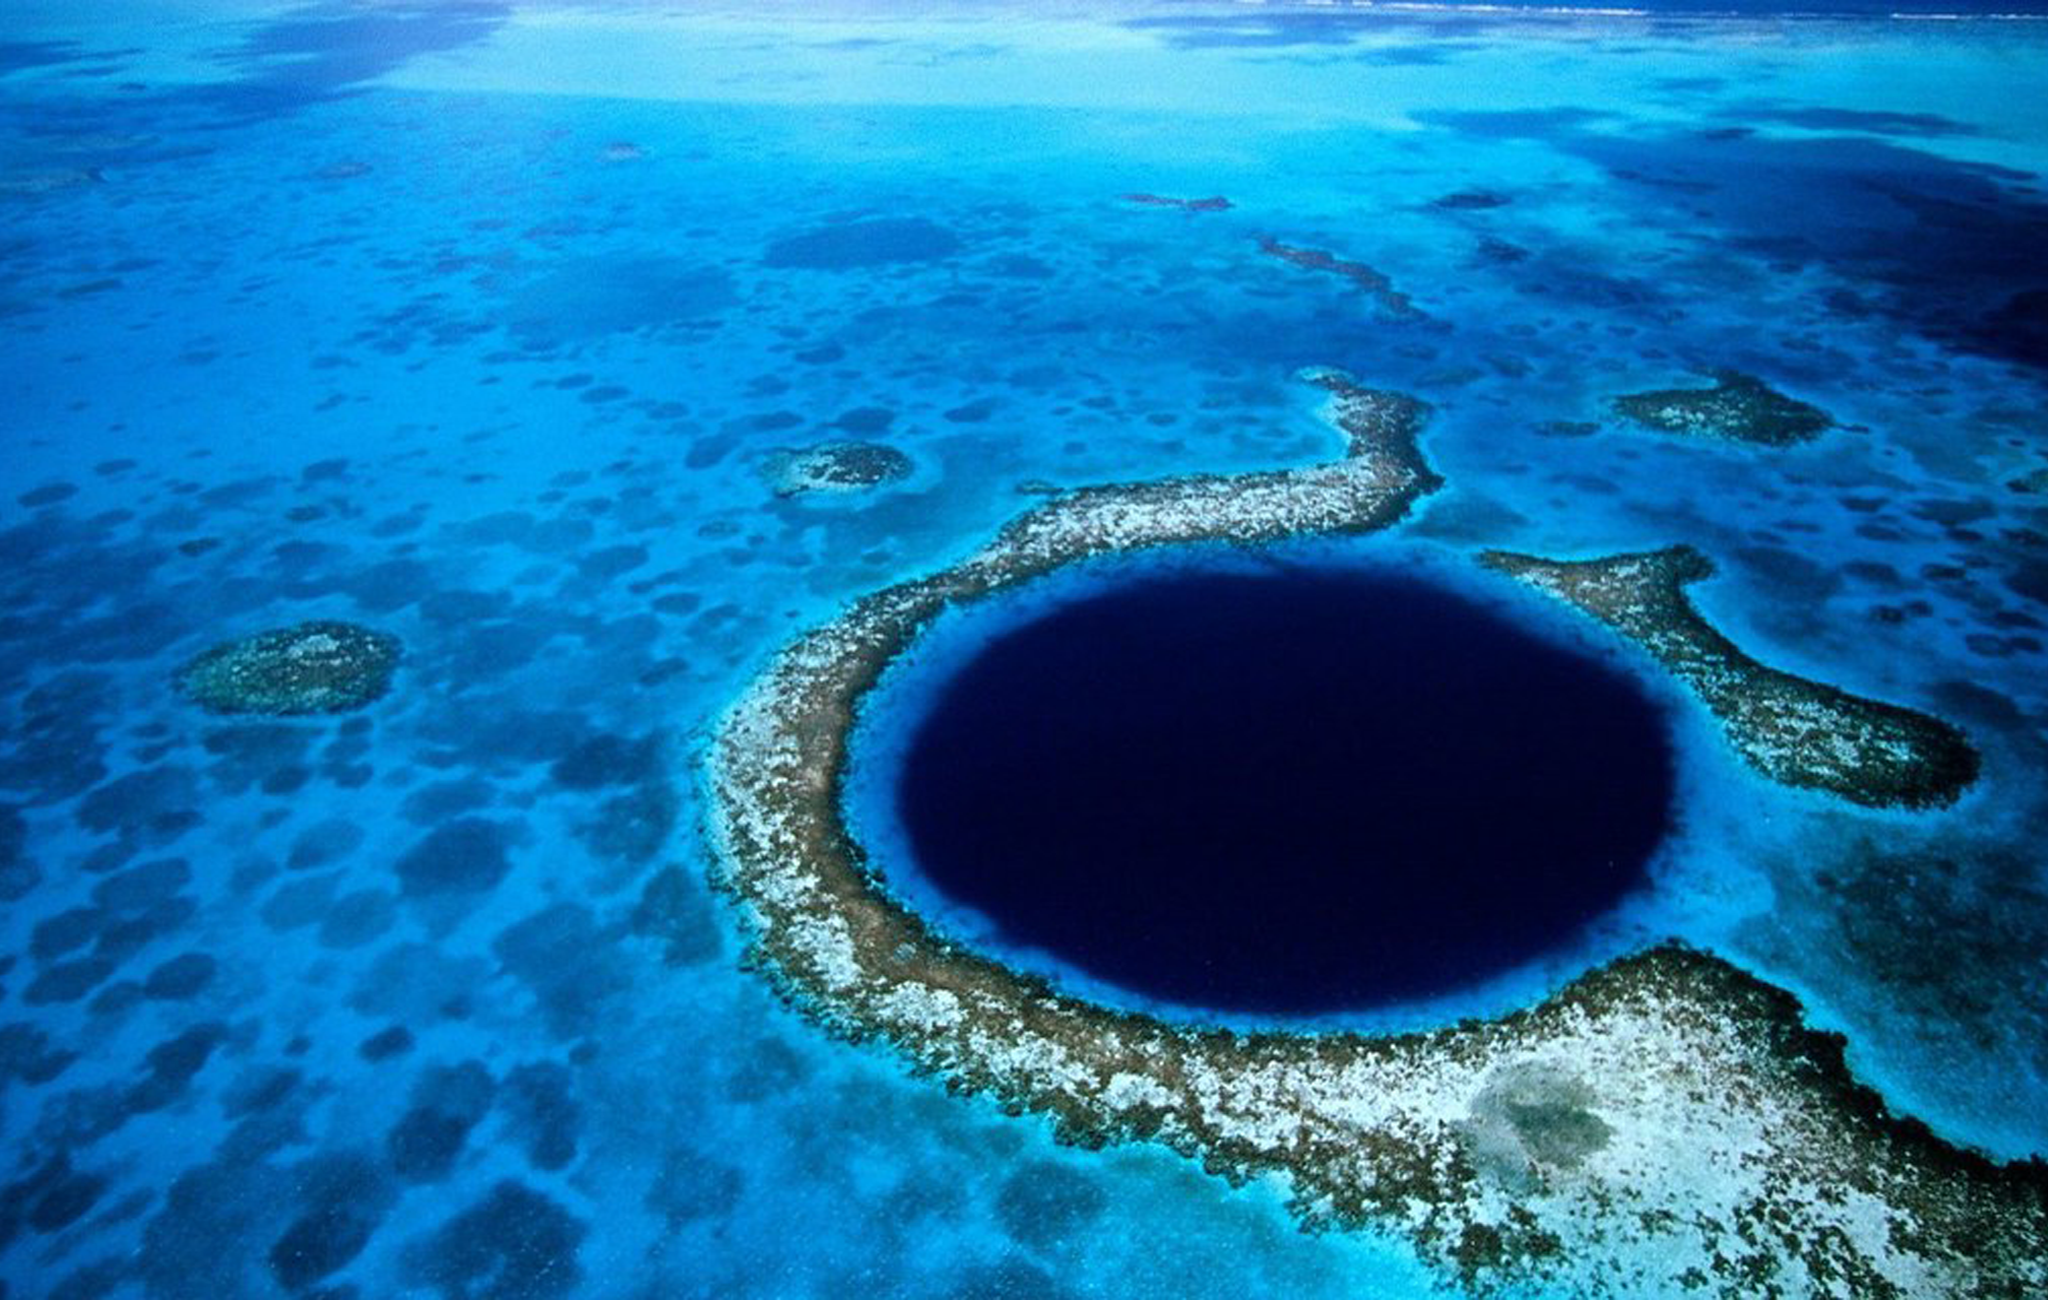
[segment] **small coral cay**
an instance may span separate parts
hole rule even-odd
[[[786,497],[809,493],[849,493],[873,488],[907,478],[915,466],[906,454],[888,445],[872,442],[855,441],[822,444],[773,456],[768,465],[776,495]]]
[[[1656,390],[1614,398],[1614,409],[1624,418],[1660,432],[1712,437],[1771,446],[1788,446],[1813,439],[1833,425],[1831,417],[1821,409],[1781,394],[1756,378],[1734,371],[1717,371],[1713,388]]]
[[[1712,561],[1691,546],[1677,547],[1582,561],[1557,561],[1504,552],[1488,552],[1482,562],[1582,608],[1637,642],[1696,693],[1722,723],[1731,742],[1750,764],[1776,782],[1828,791],[1865,806],[1929,807],[1951,803],[1978,775],[1979,757],[1961,731],[1945,721],[1905,708],[1864,698],[1765,666],[1746,654],[1701,615],[1682,588],[1713,573]]]
[[[217,645],[196,657],[178,673],[178,686],[189,698],[211,712],[227,714],[307,715],[345,712],[365,706],[386,693],[401,653],[398,639],[386,633],[338,621],[311,621]]]

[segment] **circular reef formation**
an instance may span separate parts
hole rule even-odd
[[[750,963],[813,1021],[852,1040],[881,1040],[956,1091],[986,1093],[1012,1114],[1042,1114],[1072,1144],[1156,1141],[1235,1183],[1264,1178],[1284,1187],[1303,1226],[1391,1231],[1473,1294],[1517,1294],[1534,1281],[1580,1296],[2034,1296],[2048,1290],[2048,1164],[1994,1163],[1895,1115],[1846,1068],[1842,1038],[1806,1027],[1798,1000],[1716,957],[1670,941],[1594,969],[1531,1009],[1419,1033],[1241,1032],[1104,1007],[959,945],[900,902],[847,827],[841,797],[856,710],[887,668],[940,613],[1089,555],[1192,541],[1262,542],[1305,533],[1362,533],[1391,525],[1437,483],[1416,446],[1428,407],[1324,371],[1307,377],[1332,396],[1328,413],[1350,442],[1344,459],[1300,469],[1088,489],[1058,497],[1010,522],[990,544],[946,570],[879,590],[783,648],[719,723],[708,754],[706,823],[721,885],[743,915]],[[1845,693],[1800,701],[1807,731],[1878,724],[1869,734],[1782,744],[1774,708],[1787,682],[1744,655],[1721,654],[1675,674],[1710,699],[1743,754],[1770,776],[1898,807],[1955,785],[1922,768],[1930,754],[1889,744],[1888,723]],[[1673,664],[1686,662],[1704,637],[1679,602],[1620,599],[1646,566],[1625,562],[1572,577],[1522,571]]]
[[[1675,766],[1664,718],[1629,676],[1534,634],[1447,588],[1398,573],[1296,565],[1249,571],[1187,569],[1099,591],[1003,633],[952,675],[912,731],[895,780],[896,808],[922,877],[993,922],[1006,942],[1045,952],[1120,989],[1188,1007],[1312,1016],[1446,991],[1498,973],[1568,940],[1637,885],[1669,822]]]
[[[187,697],[212,713],[284,716],[340,713],[363,707],[385,694],[402,653],[398,639],[390,634],[346,622],[317,620],[262,632],[214,646],[190,661],[178,674],[178,686]]]

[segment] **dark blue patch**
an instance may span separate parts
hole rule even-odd
[[[415,1183],[437,1181],[447,1177],[468,1141],[469,1133],[488,1111],[495,1092],[495,1083],[480,1061],[466,1061],[453,1067],[431,1066],[421,1074],[413,1090],[410,1107],[387,1134],[386,1149],[391,1168],[403,1180]]]
[[[241,73],[234,81],[186,86],[164,97],[169,103],[198,103],[235,121],[272,119],[353,94],[415,57],[459,48],[485,39],[505,21],[511,6],[491,0],[410,0],[367,7],[333,0],[302,7],[252,31],[239,45],[223,53],[222,60]]]
[[[993,1264],[975,1265],[963,1269],[934,1295],[943,1295],[946,1300],[1063,1300],[1068,1294],[1042,1269],[1020,1258],[1006,1258]]]
[[[1020,1166],[1004,1182],[997,1196],[997,1214],[1008,1235],[1018,1244],[1047,1251],[1086,1228],[1108,1205],[1108,1196],[1093,1179],[1065,1165],[1046,1161],[1033,1161]]]
[[[105,909],[98,907],[76,907],[48,916],[36,923],[30,934],[29,953],[37,962],[46,962],[83,948],[92,943],[108,918]]]
[[[512,868],[507,852],[509,837],[505,824],[475,817],[464,817],[436,829],[405,853],[395,868],[406,894],[415,895],[486,891],[495,887]]]
[[[99,881],[92,890],[93,901],[100,907],[115,912],[144,912],[177,896],[193,880],[191,869],[186,859],[164,858],[142,863]]]
[[[40,870],[23,851],[27,842],[27,824],[17,808],[0,804],[0,901],[13,902],[27,895],[42,879]]]
[[[731,275],[724,270],[666,257],[629,256],[585,259],[564,264],[517,293],[500,314],[522,345],[531,350],[544,350],[617,333],[706,324],[739,301]]]
[[[145,1225],[136,1264],[150,1300],[213,1300],[250,1293],[243,1271],[261,1257],[291,1203],[289,1175],[277,1168],[218,1160],[186,1170],[171,1184],[161,1210]]]
[[[490,782],[474,775],[420,786],[408,794],[401,807],[401,811],[408,821],[420,826],[434,826],[460,815],[489,807],[496,800],[496,788]]]
[[[896,413],[891,409],[879,407],[860,407],[845,411],[832,422],[834,426],[850,434],[863,435],[879,434],[887,430],[896,418]]]
[[[594,581],[605,583],[647,563],[649,554],[645,547],[634,543],[609,547],[586,553],[578,558],[576,563],[579,573]]]
[[[348,594],[368,613],[390,613],[421,600],[433,590],[432,572],[417,560],[395,559],[373,565],[344,577],[334,585]]]
[[[0,40],[0,75],[32,68],[51,66],[75,61],[85,56],[76,43],[67,41],[38,41]]]
[[[420,615],[430,622],[444,624],[471,623],[505,616],[511,612],[512,598],[508,593],[496,591],[445,590],[432,593],[420,602]]]
[[[540,1062],[519,1066],[505,1078],[501,1107],[509,1133],[524,1147],[529,1163],[541,1171],[556,1171],[567,1167],[576,1157],[581,1114],[572,1094],[572,1080],[568,1068],[556,1062]]]
[[[211,955],[201,952],[190,952],[167,960],[151,971],[142,986],[146,996],[154,1000],[183,1001],[195,997],[211,983],[217,970],[217,962]]]
[[[95,954],[119,962],[134,955],[156,939],[172,934],[186,926],[197,912],[197,901],[185,895],[158,900],[141,912],[122,916],[102,928],[95,945]]]
[[[93,955],[50,964],[40,971],[23,992],[22,1001],[32,1006],[67,1003],[78,1001],[111,976],[116,967],[113,961],[101,956]]]
[[[366,1061],[377,1063],[402,1055],[412,1050],[415,1045],[415,1037],[404,1025],[392,1025],[363,1040],[358,1049],[359,1055]]]
[[[75,496],[78,490],[75,485],[67,482],[53,482],[20,494],[17,498],[18,505],[31,509],[58,503]]]
[[[309,776],[304,765],[317,733],[309,729],[276,724],[254,723],[213,728],[204,735],[203,748],[217,760],[207,768],[207,775],[228,793],[243,793],[255,786],[269,793],[289,793],[276,787],[285,785],[295,788]]]
[[[721,953],[721,940],[705,888],[673,865],[656,872],[646,884],[630,918],[631,933],[661,942],[663,964],[674,967],[698,964],[715,958]]]
[[[1444,589],[1396,575],[1291,569],[1258,576],[1216,572],[1153,578],[1072,603],[998,638],[958,673],[912,735],[897,789],[900,813],[922,871],[944,894],[985,914],[1011,942],[1043,949],[1108,982],[1169,1001],[1247,1011],[1313,1014],[1441,991],[1494,974],[1560,944],[1642,882],[1645,864],[1668,828],[1675,770],[1664,718],[1632,681]]]
[[[411,1253],[416,1273],[449,1300],[545,1300],[569,1294],[582,1277],[577,1254],[588,1227],[548,1196],[512,1180],[501,1181],[485,1198],[453,1217]]]
[[[636,785],[660,773],[660,745],[658,737],[650,734],[636,739],[605,732],[578,743],[551,766],[550,775],[557,784],[574,791],[593,791],[612,786]]]
[[[960,249],[960,239],[947,229],[923,218],[875,218],[841,222],[773,242],[768,248],[763,259],[769,267],[841,270],[904,262],[928,261],[949,256]]]
[[[226,1026],[218,1022],[206,1022],[194,1026],[152,1048],[147,1055],[148,1075],[129,1091],[126,1102],[131,1113],[140,1114],[160,1109],[183,1095],[196,1075],[200,1072],[227,1037]]]
[[[599,857],[635,865],[647,863],[663,851],[680,817],[680,800],[673,788],[656,778],[601,802],[593,816],[576,824],[575,834]]]
[[[300,1291],[343,1268],[362,1253],[396,1196],[389,1182],[370,1158],[353,1152],[320,1156],[306,1162],[296,1171],[304,1210],[275,1241],[268,1252],[269,1265],[278,1282],[288,1290]]]
[[[1422,113],[1417,116],[1488,138],[1535,139],[1604,167],[1625,200],[1649,210],[1645,220],[1666,225],[1670,208],[1715,243],[1775,266],[1818,266],[1867,287],[1867,293],[1837,295],[1837,314],[1878,315],[1953,348],[2048,370],[2048,272],[2039,251],[2048,245],[2048,204],[2027,189],[2030,175],[1985,164],[1962,162],[1888,141],[1857,137],[1777,138],[1735,130],[1677,132],[1594,129],[1606,115],[1570,108],[1540,111]]]
[[[0,1084],[15,1080],[33,1086],[40,1086],[53,1080],[78,1058],[78,1053],[54,1046],[45,1030],[26,1022],[13,1022],[0,1027]]]
[[[196,781],[191,770],[180,766],[163,766],[129,773],[94,789],[81,802],[75,816],[82,827],[101,832],[117,832],[142,838],[170,837],[182,832],[198,822]]]
[[[293,870],[307,870],[332,864],[351,853],[362,843],[366,833],[359,824],[340,818],[329,818],[308,826],[295,838],[286,860],[287,867]]]
[[[0,1248],[10,1244],[24,1228],[42,1234],[57,1232],[77,1221],[94,1206],[109,1184],[104,1176],[76,1171],[71,1167],[68,1154],[59,1152],[23,1178],[0,1189]]]
[[[344,894],[334,899],[320,923],[317,939],[324,948],[351,949],[362,947],[388,932],[397,919],[397,899],[389,891],[378,889],[363,889]]]
[[[685,1145],[670,1151],[646,1194],[645,1204],[674,1227],[710,1217],[731,1213],[745,1190],[745,1178],[740,1170]]]
[[[1729,115],[1743,120],[1788,125],[1816,131],[1851,131],[1872,134],[1915,137],[1968,136],[1980,133],[1976,127],[1934,114],[1824,107],[1749,107],[1731,111]]]
[[[561,1038],[576,1038],[590,1032],[602,1003],[630,983],[614,951],[615,935],[599,927],[591,910],[577,903],[557,903],[507,928],[494,942],[493,951],[508,970],[528,986],[535,997],[551,1032]]]
[[[125,979],[103,986],[87,1005],[88,1012],[96,1017],[117,1016],[146,1001],[145,991],[142,985],[133,980]]]

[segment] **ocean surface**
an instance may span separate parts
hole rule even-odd
[[[1392,532],[1320,545],[1338,562],[1396,564],[1551,628],[1658,699],[1678,744],[1676,826],[1626,904],[1564,945],[1463,991],[1318,1023],[1404,1027],[1525,1006],[1612,954],[1675,935],[1796,993],[1893,1108],[2000,1159],[2048,1152],[2048,8],[1995,3],[1639,5],[886,5],[8,0],[0,15],[0,1265],[5,1297],[1010,1297],[1415,1297],[1446,1288],[1391,1237],[1299,1233],[1275,1186],[1230,1187],[1161,1148],[1084,1151],[811,1026],[748,968],[732,910],[708,888],[698,765],[711,727],[776,647],[870,589],[952,564],[1050,491],[1329,460],[1340,447],[1301,371],[1328,366],[1432,405],[1421,451],[1448,483]],[[1588,556],[1694,544],[1720,569],[1692,593],[1711,621],[1764,663],[1954,721],[1984,755],[1983,776],[1953,808],[1885,813],[1773,784],[1741,763],[1699,704],[1621,640],[1473,568],[1479,549]],[[180,691],[181,669],[218,642],[330,619],[396,636],[403,655],[383,697],[334,716],[215,715]],[[1617,395],[1706,384],[1723,369],[1748,373],[1834,417],[1813,442],[1777,448],[1663,434],[1617,417]],[[888,801],[907,706],[869,719],[847,805],[883,863],[904,850]],[[883,696],[915,702],[975,638],[945,626]],[[863,445],[882,481],[821,486],[796,474],[807,449]]]

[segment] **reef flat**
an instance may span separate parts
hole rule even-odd
[[[1618,415],[1658,432],[1722,438],[1726,440],[1781,447],[1809,441],[1833,426],[1833,419],[1820,409],[1777,392],[1759,379],[1736,371],[1715,371],[1713,388],[1659,390],[1621,396],[1613,400]]]
[[[1326,371],[1308,377],[1333,395],[1329,415],[1349,437],[1348,456],[1329,465],[1228,478],[1197,477],[1077,492],[1024,515],[955,568],[879,591],[784,649],[724,718],[709,750],[707,830],[720,859],[719,883],[745,917],[752,965],[813,1020],[850,1040],[881,1039],[953,1090],[990,1095],[1008,1112],[1045,1114],[1072,1144],[1157,1141],[1229,1180],[1278,1179],[1305,1227],[1386,1229],[1479,1293],[1549,1278],[1590,1296],[1685,1290],[1706,1295],[2024,1295],[2048,1284],[2048,1166],[1992,1164],[1893,1117],[1843,1066],[1841,1039],[1805,1029],[1797,1001],[1714,957],[1668,944],[1594,970],[1539,1006],[1497,1020],[1396,1037],[1272,1032],[1245,1034],[1175,1024],[1082,1001],[946,940],[894,897],[845,826],[840,796],[855,708],[888,665],[941,610],[1101,551],[1203,540],[1255,541],[1313,531],[1365,531],[1389,525],[1439,482],[1415,447],[1424,406]]]
[[[401,655],[399,641],[389,634],[348,623],[316,620],[215,645],[192,660],[179,672],[178,685],[188,697],[210,712],[226,714],[250,713],[283,716],[338,713],[360,708],[383,696]]]
[[[1976,779],[1980,758],[1963,733],[1947,722],[1903,707],[1864,698],[1763,665],[1745,653],[1703,617],[1682,590],[1715,572],[1711,560],[1691,546],[1582,561],[1555,561],[1499,551],[1482,554],[1482,562],[1581,608],[1637,642],[1696,693],[1722,723],[1729,740],[1751,765],[1772,779],[1793,786],[1824,790],[1865,806],[1917,808],[1950,804]]]

